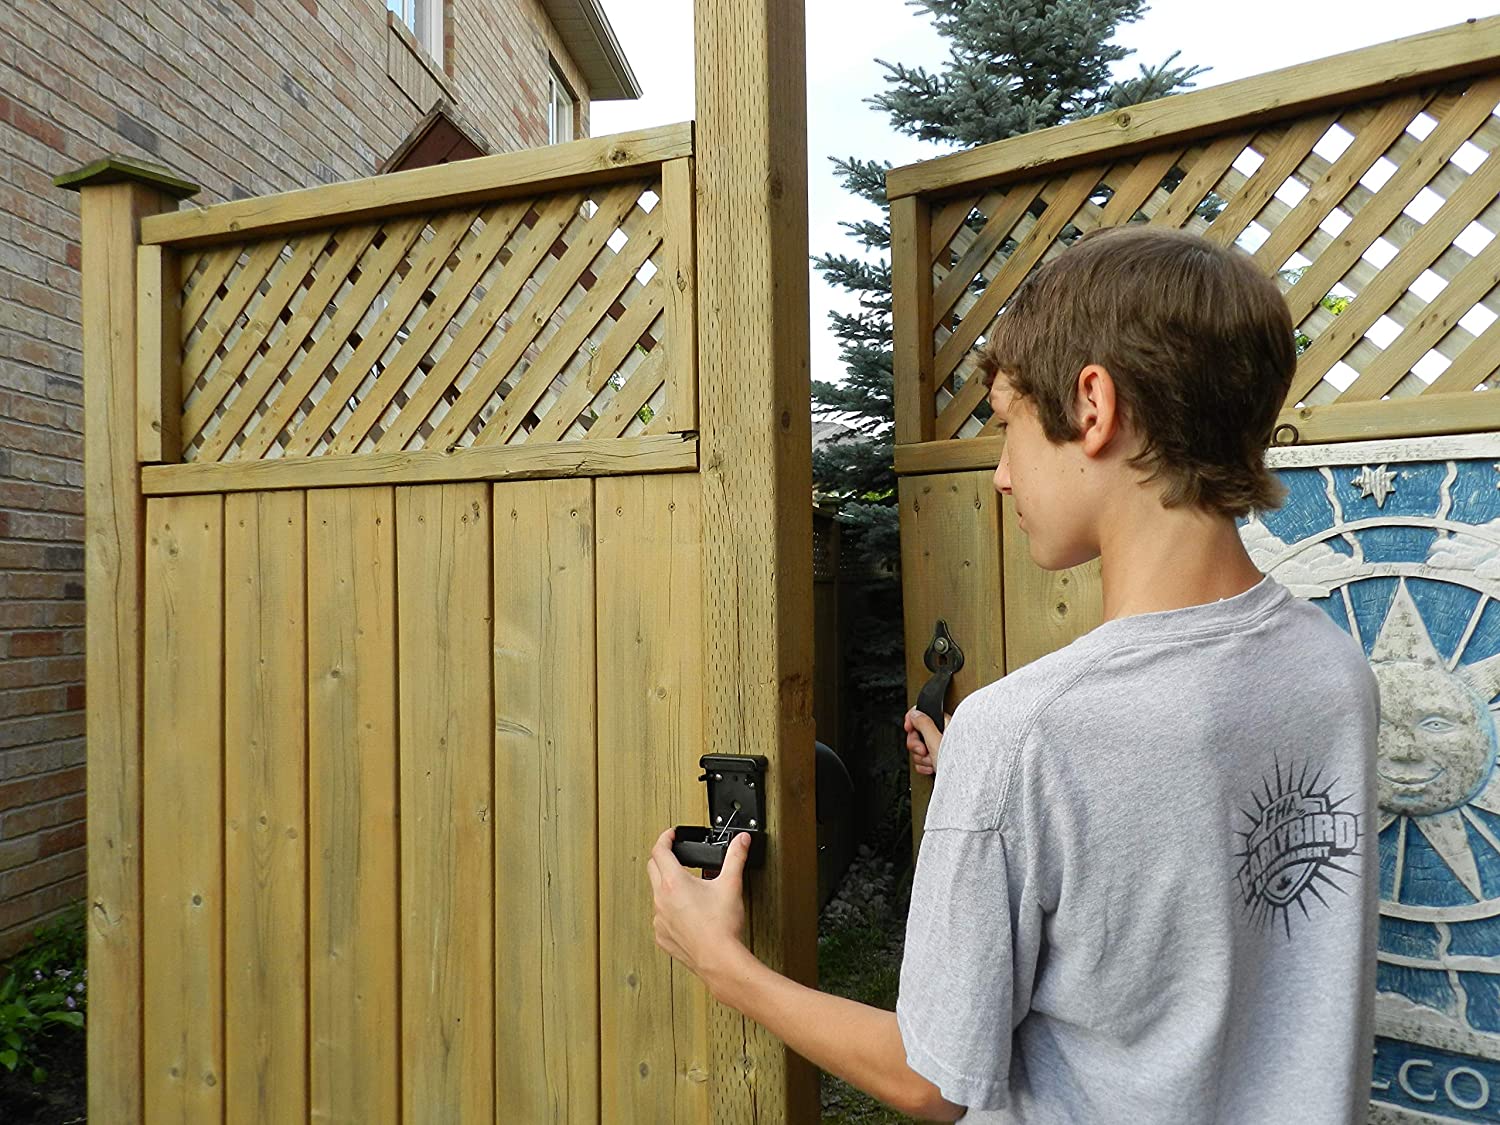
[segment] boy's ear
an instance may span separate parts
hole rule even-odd
[[[1106,368],[1096,364],[1090,364],[1082,369],[1078,377],[1075,406],[1075,413],[1084,453],[1090,457],[1097,457],[1107,448],[1118,432],[1120,423],[1113,379]]]

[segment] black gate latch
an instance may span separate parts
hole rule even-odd
[[[932,640],[924,655],[924,664],[932,675],[919,691],[916,707],[931,719],[940,732],[944,729],[945,698],[953,676],[964,666],[964,655],[949,631],[945,620],[939,619],[936,624]]]
[[[709,826],[676,826],[672,853],[683,866],[712,870],[721,868],[730,842],[741,833],[751,837],[747,867],[757,869],[763,866],[767,841],[764,777],[768,762],[764,756],[707,754],[700,758],[700,766],[705,772],[699,779],[707,784]]]

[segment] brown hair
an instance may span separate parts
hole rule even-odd
[[[1110,372],[1123,415],[1143,444],[1131,462],[1164,482],[1162,497],[1165,506],[1195,505],[1231,517],[1278,506],[1285,492],[1261,460],[1296,369],[1296,354],[1290,312],[1275,282],[1239,249],[1227,249],[1189,232],[1139,225],[1092,231],[1029,277],[1017,290],[993,325],[979,357],[986,383],[1002,372],[1017,393],[1036,405],[1045,436],[1056,444],[1081,436],[1073,412],[1078,375],[1085,366],[1098,363]]]

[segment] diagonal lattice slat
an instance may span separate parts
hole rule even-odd
[[[923,441],[993,433],[970,351],[1026,275],[1092,228],[1146,222],[1191,230],[1248,252],[1282,284],[1298,332],[1299,370],[1287,407],[1487,390],[1500,365],[1500,134],[1500,77],[1488,77],[1306,114],[1269,128],[1205,137],[1058,174],[1045,168],[995,188],[953,184],[951,197],[930,203],[931,305],[921,339],[930,350],[934,427]]]
[[[665,404],[668,347],[663,328],[667,305],[681,298],[660,272],[671,267],[673,224],[658,172],[641,178],[357,225],[219,246],[182,256],[182,460],[207,462],[569,440],[640,432]]]

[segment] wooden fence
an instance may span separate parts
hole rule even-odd
[[[1010,502],[996,495],[990,480],[1005,440],[975,371],[975,346],[1027,275],[1091,229],[1140,222],[1188,230],[1247,251],[1283,288],[1298,333],[1299,366],[1275,434],[1280,445],[1500,429],[1500,394],[1490,393],[1500,359],[1500,19],[1491,17],[1285,70],[1149,103],[890,171],[887,184],[891,207],[895,341],[896,469],[900,476],[908,683],[912,697],[926,674],[921,659],[938,616],[947,618],[969,658],[955,685],[958,696],[1075,638],[1098,622],[1097,567],[1045,574],[1031,563]],[[918,822],[931,783],[914,775]]]
[[[711,511],[734,504],[743,483],[698,474],[700,439],[731,461],[750,441],[699,413],[694,129],[682,125],[197,209],[171,210],[190,185],[110,159],[60,179],[83,190],[88,473],[91,984],[90,1117],[117,1122],[707,1122],[748,1103],[751,1120],[783,1119],[812,1089],[775,1050],[750,1044],[738,1015],[714,1012],[702,987],[653,946],[645,856],[662,827],[704,822],[697,756],[710,749],[770,755],[775,843],[753,940],[767,958],[808,980],[812,941],[781,944],[788,904],[814,915],[811,691],[777,704],[786,729],[806,728],[805,758],[782,753],[776,717],[749,723],[746,696],[714,700],[766,651],[725,628],[735,660],[713,658],[707,624],[747,595],[761,599],[760,631],[780,620],[773,591],[706,560],[741,550],[740,531],[780,551],[777,482],[757,486],[769,524],[747,517],[706,536]],[[777,573],[805,579],[803,682],[810,681],[811,552]],[[780,467],[808,525],[809,470]],[[707,743],[709,721],[760,736]],[[734,409],[751,411],[760,391],[750,385]],[[754,488],[752,454],[735,469]]]
[[[435,169],[287,196],[156,216],[141,224],[142,371],[161,374],[161,385],[142,387],[141,439],[150,459],[184,467],[146,475],[148,492],[201,490],[231,481],[341,480],[384,464],[432,464],[431,454],[524,449],[514,464],[556,465],[556,451],[542,448],[696,430],[693,345],[691,127],[680,125],[619,143],[615,163],[584,177],[557,166],[551,155],[520,154],[485,169]],[[613,457],[656,447],[633,442],[611,446]],[[306,458],[292,475],[284,461]]]
[[[897,341],[898,472],[983,462],[993,442],[963,450],[932,443],[994,436],[981,381],[973,379],[973,347],[1027,274],[1093,228],[1143,222],[1188,230],[1245,250],[1283,286],[1299,336],[1300,360],[1278,435],[1283,443],[1500,428],[1500,398],[1480,395],[1500,365],[1500,241],[1500,116],[1500,18],[1492,17],[1323,61],[1161,100],[890,172]]]

